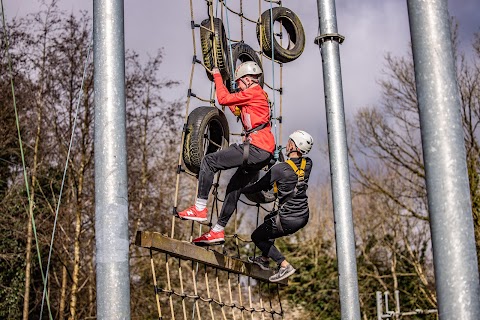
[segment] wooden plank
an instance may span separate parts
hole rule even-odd
[[[271,270],[264,270],[255,264],[251,263],[235,258],[227,256],[215,251],[206,249],[187,242],[170,238],[156,232],[144,231],[138,231],[136,235],[136,240],[135,245],[170,254],[172,256],[201,263],[236,274],[242,274],[265,282],[269,282],[269,277],[275,273]],[[288,284],[288,280],[286,279],[276,283],[284,285]]]

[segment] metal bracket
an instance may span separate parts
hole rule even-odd
[[[329,40],[332,41],[336,41],[340,44],[344,43],[345,37],[337,33],[333,33],[331,34],[324,34],[316,37],[314,41],[315,44],[320,45],[324,42]]]

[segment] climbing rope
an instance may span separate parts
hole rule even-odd
[[[14,82],[13,77],[12,65],[9,47],[9,43],[8,30],[6,24],[4,9],[3,0],[0,0],[1,9],[2,13],[2,21],[6,46],[5,50],[8,63],[8,70],[10,78],[11,87],[12,93],[12,98],[14,109],[17,131],[20,150],[22,162],[23,172],[25,183],[27,196],[30,210],[31,214],[31,222],[36,245],[36,248],[39,265],[42,276],[42,281],[45,288],[46,284],[46,280],[43,270],[41,255],[36,227],[35,218],[33,211],[34,204],[33,204],[30,193],[30,189],[27,174],[23,146],[19,121],[18,111],[16,103],[16,99]],[[49,318],[53,319],[50,307],[49,299],[47,293],[47,306],[49,314]]]
[[[47,287],[49,276],[49,272],[53,249],[53,246],[56,230],[58,220],[59,210],[62,203],[62,198],[71,151],[73,144],[76,125],[79,112],[79,108],[86,76],[88,65],[90,58],[92,41],[90,41],[87,50],[87,57],[84,66],[82,81],[77,99],[77,103],[75,115],[73,121],[73,126],[68,149],[64,169],[62,181],[58,198],[52,232],[46,268],[44,273],[42,262],[37,233],[32,201],[30,194],[30,188],[27,177],[25,160],[19,122],[18,112],[16,104],[15,89],[12,73],[11,58],[9,52],[9,42],[2,0],[1,3],[3,27],[4,31],[6,47],[6,53],[11,84],[13,102],[17,128],[19,145],[20,149],[24,176],[28,201],[31,214],[31,222],[36,244],[37,254],[42,277],[43,287],[40,314],[39,318],[43,318],[43,313],[45,301],[46,300],[50,319],[54,319],[52,315]],[[32,189],[34,186],[33,181],[32,183]]]
[[[44,302],[48,280],[49,270],[51,259],[52,252],[58,218],[59,211],[61,203],[63,191],[70,157],[70,153],[73,145],[76,126],[80,107],[80,103],[83,95],[83,89],[85,82],[88,67],[90,59],[91,50],[91,46],[93,41],[93,37],[90,37],[91,39],[87,48],[87,56],[84,65],[82,80],[77,99],[75,115],[73,121],[73,125],[68,149],[65,163],[61,186],[58,199],[55,215],[51,239],[50,243],[46,269],[45,276],[46,282],[45,280],[43,291],[41,308],[40,315],[40,319],[42,319]]]

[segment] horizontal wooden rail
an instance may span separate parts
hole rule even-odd
[[[271,270],[263,270],[255,264],[251,263],[235,258],[224,255],[216,251],[206,249],[187,242],[170,238],[156,232],[144,231],[137,231],[135,245],[170,254],[172,256],[205,264],[212,267],[227,271],[232,273],[245,275],[268,283],[270,276],[275,273]],[[277,283],[284,285],[288,284],[287,278]]]

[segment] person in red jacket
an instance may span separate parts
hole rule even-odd
[[[205,155],[201,163],[198,179],[198,192],[195,204],[183,211],[177,213],[181,219],[200,221],[206,221],[208,212],[206,207],[215,172],[233,168],[238,168],[230,180],[227,186],[225,198],[218,221],[212,229],[192,241],[198,245],[224,244],[224,229],[235,209],[241,194],[241,190],[256,177],[259,170],[269,164],[275,149],[275,140],[271,131],[270,116],[270,107],[268,101],[268,96],[259,84],[258,78],[263,72],[256,62],[248,61],[239,65],[235,71],[235,79],[239,92],[230,94],[223,82],[222,76],[217,68],[212,69],[219,104],[229,107],[232,112],[237,115],[239,110],[244,132],[244,140],[242,144],[232,144],[227,149]]]

